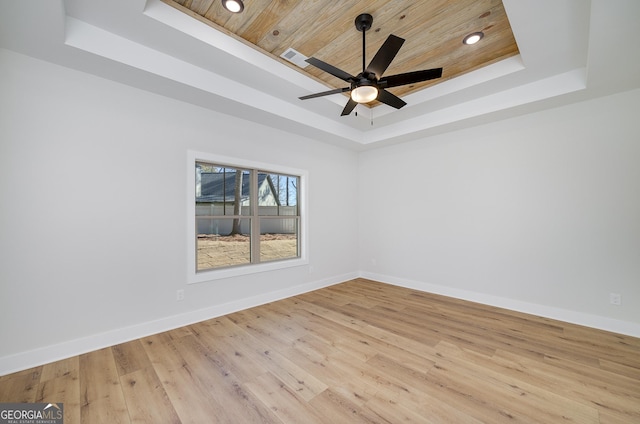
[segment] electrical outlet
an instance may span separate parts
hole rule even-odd
[[[176,300],[179,301],[183,301],[185,296],[184,291],[183,289],[178,289],[176,293]]]
[[[313,274],[315,271],[315,269],[313,265],[310,265],[308,268],[308,272],[309,274]]]
[[[617,306],[621,305],[621,295],[618,293],[610,293],[610,303]]]

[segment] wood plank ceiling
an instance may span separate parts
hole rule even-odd
[[[329,89],[348,86],[345,82],[312,66],[302,69],[278,57],[290,47],[308,57],[315,57],[356,76],[362,69],[362,33],[356,30],[354,20],[360,13],[370,13],[374,19],[373,26],[366,34],[366,61],[367,65],[390,33],[407,40],[384,75],[388,75],[440,67],[444,68],[441,79],[388,89],[400,97],[518,54],[518,48],[501,0],[364,0],[354,1],[312,0],[244,0],[244,12],[233,14],[224,9],[220,0],[163,0],[168,4],[213,27],[250,45],[260,51],[326,84]],[[483,31],[485,36],[479,43],[469,46],[462,43],[464,36],[477,31]],[[301,96],[310,93],[300,92]]]

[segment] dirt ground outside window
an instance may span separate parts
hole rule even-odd
[[[250,236],[242,235],[226,236],[199,234],[197,238],[197,269],[200,270],[212,269],[235,265],[250,264]],[[261,262],[297,257],[297,240],[295,234],[265,234],[260,236],[260,242]]]

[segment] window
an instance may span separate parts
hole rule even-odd
[[[306,249],[302,242],[306,241],[303,196],[306,173],[302,171],[204,154],[190,152],[189,159],[190,181],[189,187],[190,261],[190,281],[195,282],[260,271],[306,264]]]

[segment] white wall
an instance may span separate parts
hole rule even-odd
[[[0,49],[0,374],[171,327],[352,278],[357,275],[357,226],[355,209],[357,157],[354,153],[173,100]],[[309,170],[310,263],[314,273],[306,266],[187,286],[186,219],[187,149]],[[176,303],[176,289],[185,289],[186,300]]]
[[[400,145],[366,152],[360,156],[359,185],[360,231],[360,268],[366,276],[389,282],[640,336],[640,120],[638,114],[640,90],[629,92]],[[610,292],[622,294],[622,306],[614,306],[609,303]]]
[[[439,136],[357,154],[0,49],[0,375],[41,363],[348,279],[358,275],[640,336],[640,123],[637,117],[639,90]],[[186,285],[186,155],[188,149],[309,170],[310,267],[301,267],[193,285]],[[622,305],[616,308],[607,302],[610,291],[622,294]],[[186,300],[176,303],[176,289],[185,289]],[[154,215],[145,215],[149,202],[157,202]],[[94,230],[97,219],[104,223],[102,230]]]

